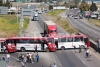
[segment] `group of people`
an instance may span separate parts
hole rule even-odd
[[[0,56],[0,62],[2,60],[8,62],[9,62],[10,58],[10,54],[6,54],[6,57],[4,54],[1,58]]]
[[[19,60],[22,62],[27,63],[25,62],[34,63],[36,59],[37,62],[39,62],[39,54],[37,53],[38,54],[32,53],[28,53],[24,55],[23,53],[19,53],[18,56]]]

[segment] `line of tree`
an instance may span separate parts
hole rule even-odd
[[[0,0],[0,6],[5,6],[9,8],[11,6],[13,5],[9,2],[9,0],[6,1],[6,3],[3,3],[3,0]]]
[[[81,4],[79,6],[80,10],[83,11],[93,11],[91,12],[97,11],[98,8],[97,8],[96,4],[92,2],[92,4],[90,6],[89,4],[84,1],[86,0],[83,0]]]

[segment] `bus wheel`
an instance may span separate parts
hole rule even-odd
[[[4,50],[5,53],[8,53],[8,50]]]
[[[46,52],[49,52],[49,48],[46,48]]]
[[[21,51],[24,52],[25,50],[25,48],[23,47],[21,47]]]
[[[61,50],[65,50],[65,47],[63,46],[62,45]]]

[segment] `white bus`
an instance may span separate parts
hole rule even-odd
[[[56,42],[55,40],[56,45],[58,49],[62,49],[62,50],[70,48],[86,48],[87,46],[85,42],[85,40],[87,37],[85,39],[84,35],[71,35],[73,36],[60,37],[58,37],[58,41]]]
[[[47,45],[43,43],[45,43],[43,39],[42,41],[42,38],[37,38],[33,37],[35,38],[27,37],[14,37],[12,38],[11,38],[14,42],[16,46],[17,50],[26,51],[27,50],[32,51],[36,50],[35,49],[37,45],[37,51],[45,51],[45,49],[47,46]]]

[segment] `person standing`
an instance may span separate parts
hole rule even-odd
[[[36,56],[37,62],[39,62],[39,55],[37,53]]]
[[[97,52],[100,46],[100,38],[98,38],[97,41]]]
[[[91,47],[90,46],[90,42],[88,38],[87,44],[87,48]]]
[[[88,59],[89,55],[89,51],[90,53],[89,48],[87,48],[86,52],[86,56]]]
[[[10,54],[7,54],[7,62],[9,62],[10,58]]]
[[[32,63],[34,63],[34,54],[32,52]]]
[[[5,56],[3,54],[2,59],[4,62],[5,60]]]
[[[37,45],[35,45],[35,52],[37,52]]]
[[[79,45],[79,53],[81,53],[81,45]]]
[[[57,67],[57,66],[54,62],[54,65],[51,67]]]

